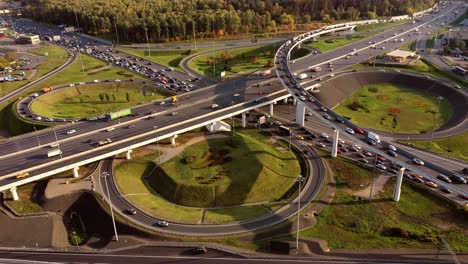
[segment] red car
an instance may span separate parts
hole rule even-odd
[[[460,198],[466,200],[468,200],[468,196],[465,195],[460,193],[458,196]]]
[[[360,134],[364,134],[364,130],[358,127],[354,129],[355,132]]]
[[[379,155],[377,155],[377,160],[384,162],[385,160],[385,158]]]
[[[342,154],[343,152],[344,151],[338,150],[337,149],[337,154]]]

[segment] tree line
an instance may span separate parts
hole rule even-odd
[[[104,35],[108,34],[111,38],[129,42],[162,42],[193,39],[194,35],[198,38],[210,38],[241,34],[253,34],[293,30],[298,29],[311,29],[303,26],[316,22],[332,23],[332,21],[370,19],[400,15],[416,12],[428,8],[438,0],[143,0],[23,0],[24,7],[22,15],[38,21],[55,24],[66,24],[70,26],[78,26],[86,33],[94,35]]]

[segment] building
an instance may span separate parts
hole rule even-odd
[[[40,43],[40,39],[38,35],[29,34],[25,34],[23,35],[19,35],[19,37],[14,41],[19,44],[34,44],[32,45],[38,44]]]
[[[397,49],[398,50],[395,50],[386,54],[392,61],[404,62],[407,58],[417,58],[416,52],[412,51],[405,51]]]

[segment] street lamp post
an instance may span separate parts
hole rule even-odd
[[[234,127],[234,115],[232,115],[232,134],[233,138],[235,134]],[[234,104],[234,101],[231,101],[231,108]]]
[[[438,114],[440,109],[440,104],[441,100],[445,99],[441,96],[439,96],[437,97],[438,103],[437,110],[434,116],[434,120],[433,129],[431,135],[429,147],[429,151],[431,149],[433,137],[435,130],[436,123]]]
[[[100,176],[104,178],[107,191],[107,194],[111,211],[111,217],[112,219],[115,236],[116,241],[118,241],[118,237],[115,220],[113,212],[113,207],[112,205],[110,196],[109,191],[107,180],[107,178],[109,175],[109,173],[107,172],[103,172]]]
[[[294,104],[294,99],[292,99],[291,102],[291,104],[289,104],[289,120],[288,118],[289,124],[289,135],[288,150],[291,151],[292,132],[292,125],[291,114],[292,104]],[[289,102],[289,99],[288,100]]]
[[[373,187],[374,179],[376,172],[377,158],[377,154],[375,154],[374,164],[373,173],[371,179],[371,183],[369,196],[369,200],[373,199],[372,198]]]
[[[161,154],[159,144],[158,135],[157,137],[157,132],[158,126],[154,126],[156,137],[156,141],[158,152],[158,166],[160,166],[161,162]]]
[[[34,130],[35,130],[38,143],[39,148],[41,145],[38,133],[37,134],[37,130],[35,126],[34,125]]]
[[[300,221],[300,208],[301,200],[300,202],[301,196],[301,183],[304,179],[305,178],[301,175],[299,175],[297,180],[298,182],[299,187],[298,190],[298,199],[297,218],[297,222],[296,241],[296,255],[298,254],[299,240]]]
[[[151,57],[151,53],[148,34],[148,29],[146,25],[146,24],[144,25],[145,35],[147,42],[148,56]]]
[[[54,134],[56,142],[57,145],[60,151],[59,154],[60,154],[60,158],[64,158],[62,156],[62,153],[59,142],[58,143],[58,138],[56,132],[55,127],[53,127]]]

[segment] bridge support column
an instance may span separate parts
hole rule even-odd
[[[19,198],[17,192],[17,187],[14,187],[10,188],[10,191],[12,195],[13,200],[15,201],[19,200]]]
[[[242,113],[242,127],[245,128],[246,126],[246,114],[244,113]]]
[[[283,104],[288,104],[288,99],[290,98],[284,98],[283,100]]]
[[[331,156],[334,158],[338,157],[337,156],[338,144],[339,136],[339,132],[338,130],[334,130],[333,135],[333,140],[331,152]]]
[[[298,101],[298,100],[294,98],[293,101],[293,105],[297,105]]]
[[[296,124],[301,125],[299,126],[304,126],[305,118],[305,104],[301,102],[298,102],[296,106]]]
[[[127,150],[126,155],[126,159],[129,160],[131,159],[131,153],[134,151],[130,150]]]
[[[214,130],[214,123],[211,123],[209,126],[208,130],[211,132],[215,131]]]
[[[399,169],[397,176],[395,187],[394,186],[393,199],[396,203],[397,202],[400,200],[401,188],[403,177],[403,176],[405,169],[404,167],[403,167]]]
[[[274,104],[273,103],[269,105],[269,115],[272,116],[274,115]]]
[[[177,135],[173,135],[171,138],[171,145],[175,145],[176,143],[176,141]]]
[[[78,172],[79,168],[80,167],[74,167],[72,171],[73,171],[73,176],[74,178],[78,178],[79,176],[79,170]]]

